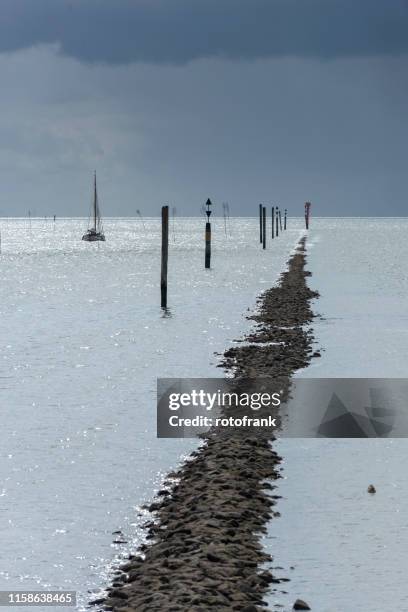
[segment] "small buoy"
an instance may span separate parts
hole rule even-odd
[[[367,492],[371,494],[375,494],[376,493],[376,489],[375,489],[374,485],[370,484],[367,489]]]

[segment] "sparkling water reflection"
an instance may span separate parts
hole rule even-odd
[[[83,609],[92,591],[104,586],[117,556],[132,549],[141,541],[140,522],[145,519],[138,506],[152,497],[165,473],[197,444],[191,440],[156,440],[155,377],[187,376],[191,377],[222,376],[215,357],[250,327],[245,315],[248,307],[254,308],[257,294],[275,283],[301,233],[301,220],[290,220],[289,229],[264,252],[259,248],[257,219],[231,219],[231,235],[225,236],[222,219],[213,219],[213,268],[204,271],[204,219],[178,219],[170,236],[169,275],[169,317],[163,317],[159,307],[160,224],[158,219],[129,219],[105,219],[106,243],[87,244],[80,240],[87,222],[83,219],[32,220],[14,219],[1,220],[2,252],[0,263],[0,313],[3,329],[0,340],[1,449],[0,474],[0,523],[2,550],[0,589],[61,588],[78,590],[78,609]],[[120,529],[127,544],[113,544],[113,532]]]

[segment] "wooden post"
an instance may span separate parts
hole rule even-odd
[[[206,212],[207,218],[205,234],[205,268],[208,269],[210,268],[211,256],[211,228],[210,219],[211,211],[210,206],[212,206],[212,203],[210,199],[207,199],[206,205],[207,209]]]
[[[259,216],[260,234],[260,243],[263,243],[263,213],[262,208],[263,208],[262,204],[259,204]]]
[[[310,211],[311,204],[310,202],[306,202],[305,205],[305,222],[306,228],[308,231],[309,227]]]
[[[169,212],[169,208],[166,204],[166,206],[162,206],[162,235],[161,258],[161,308],[166,309],[167,307],[167,283],[168,261],[168,232]]]
[[[206,222],[205,239],[205,268],[209,269],[210,268],[211,256],[211,226],[210,222]]]
[[[263,222],[262,224],[263,242],[263,249],[267,248],[266,247],[266,207],[263,207],[262,212],[262,218]]]
[[[275,207],[272,207],[271,214],[271,236],[273,240],[274,238],[274,229],[275,211]]]
[[[288,229],[287,228],[287,209],[285,209],[284,214],[284,230]]]
[[[279,234],[279,209],[280,208],[276,207],[276,235],[278,238]]]
[[[281,215],[281,211],[279,208],[279,222],[280,230],[282,233],[282,222]]]

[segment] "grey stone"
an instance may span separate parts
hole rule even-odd
[[[300,599],[297,599],[293,607],[294,610],[311,610],[311,609],[308,604],[304,601]]]

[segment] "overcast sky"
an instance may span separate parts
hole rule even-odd
[[[406,215],[408,198],[408,1],[396,0],[1,0],[0,25],[0,215],[20,215],[35,210],[37,214],[88,215],[93,169],[97,170],[102,212],[106,215],[158,214],[163,202],[176,206],[179,214],[198,214],[202,203],[210,196],[221,214],[223,201],[228,201],[232,214],[255,215],[259,202],[287,207],[292,214],[301,214],[305,200],[313,202],[314,215]]]

